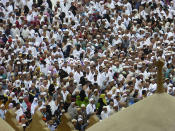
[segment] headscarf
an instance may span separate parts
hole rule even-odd
[[[101,97],[105,105],[106,104],[107,106],[106,97],[105,99],[105,94],[101,94],[100,97],[100,99]]]

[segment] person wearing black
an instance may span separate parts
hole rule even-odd
[[[52,4],[51,0],[47,0],[47,2],[49,6],[49,7],[52,11]]]
[[[42,5],[43,1],[44,0],[37,0],[38,2],[37,3],[37,7],[40,7]]]
[[[80,100],[83,101],[84,101],[84,100],[86,96],[85,92],[86,91],[82,90],[80,92]]]
[[[54,84],[52,84],[50,85],[48,91],[49,89],[49,95],[52,96],[53,96],[53,94],[55,90]]]
[[[25,5],[24,8],[24,14],[28,14],[29,13],[29,9],[27,5]]]
[[[76,16],[76,14],[77,8],[75,7],[73,2],[72,1],[70,9],[68,10],[72,11],[73,15]]]
[[[83,87],[86,83],[86,77],[85,79],[86,75],[86,72],[83,72],[83,75],[80,79],[80,85],[81,83]]]
[[[99,115],[100,117],[100,115],[103,110],[103,106],[106,106],[106,104],[104,103],[102,98],[99,98],[98,102],[99,106],[97,113],[97,115]]]
[[[70,56],[70,52],[72,48],[72,46],[70,45],[68,45],[66,51],[64,53],[65,58],[68,58]]]

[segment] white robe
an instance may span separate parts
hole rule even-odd
[[[52,114],[53,115],[56,109],[55,110],[55,106],[56,106],[54,101],[52,101],[54,100],[50,101],[48,105],[50,105]]]
[[[22,116],[24,114],[22,108],[18,109],[15,113],[16,113],[16,118],[18,122],[21,115]]]
[[[65,102],[68,94],[70,93],[67,91],[65,93],[62,89],[61,93],[63,96],[63,101]]]
[[[101,114],[101,116],[102,120],[103,120],[109,117],[109,115],[108,111],[106,112],[102,111]]]
[[[38,105],[38,102],[34,100],[31,106],[31,114],[33,115],[35,113],[35,109]]]
[[[87,115],[89,115],[93,113],[94,113],[95,109],[96,109],[95,104],[92,105],[91,103],[87,105],[86,109]]]

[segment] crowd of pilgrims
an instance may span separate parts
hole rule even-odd
[[[95,114],[102,120],[106,119],[113,114],[155,93],[157,88],[156,79],[156,72],[155,61],[162,59],[165,63],[163,69],[164,79],[164,88],[168,94],[175,96],[175,18],[175,0],[60,0],[56,1],[46,0],[0,0],[0,103],[0,117],[4,120],[7,110],[12,109],[17,114],[16,119],[24,129],[29,125],[35,112],[40,111],[43,115],[43,119],[49,128],[54,131],[60,123],[62,114],[69,112],[75,129],[82,131],[86,129],[89,123],[89,118]]]

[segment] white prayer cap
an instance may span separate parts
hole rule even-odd
[[[121,96],[127,96],[127,94],[125,93]]]
[[[16,94],[13,92],[11,92],[10,95],[11,97]]]
[[[158,32],[161,34],[163,34],[163,31],[161,30]]]
[[[114,107],[118,107],[118,104],[114,104]]]
[[[98,89],[95,89],[94,92],[98,91]]]
[[[85,107],[85,104],[81,104],[81,107]]]
[[[62,109],[61,112],[64,113],[65,111],[66,110]]]
[[[20,96],[19,99],[23,99],[24,98]]]
[[[142,62],[137,63],[140,65],[142,65]]]
[[[166,43],[167,43],[171,42],[168,40],[163,41]]]
[[[145,31],[142,27],[140,30],[141,31]]]
[[[88,59],[86,58],[85,57],[84,62],[88,62]]]
[[[173,84],[169,84],[169,87],[173,87]]]
[[[129,62],[132,62],[132,59],[128,59]]]
[[[34,100],[35,101],[39,100],[35,97]]]
[[[20,62],[19,60],[17,63],[18,65],[22,63]]]
[[[89,27],[88,30],[92,30],[92,27]]]
[[[42,92],[43,93],[39,94],[43,96],[46,95],[46,92]]]
[[[93,100],[93,98],[89,98],[91,99],[88,101],[92,102]]]
[[[142,1],[141,4],[145,4],[146,2],[147,1]]]
[[[132,10],[137,12],[139,10],[136,9],[134,9]]]
[[[76,119],[72,119],[72,123],[74,122],[78,122],[77,121]]]
[[[42,26],[45,28],[47,28],[47,25]]]
[[[135,23],[137,23],[137,20],[132,21]]]
[[[145,29],[149,29],[149,27],[147,26],[145,26]]]
[[[68,80],[68,77],[66,77],[62,79],[67,80]]]
[[[150,79],[150,81],[154,81],[154,79]]]
[[[22,60],[23,64],[27,64],[27,60],[23,60],[23,62]]]
[[[91,61],[90,63],[91,65],[94,64],[94,61]]]
[[[33,79],[37,79],[37,76],[33,76]]]
[[[170,54],[171,53],[166,53],[165,56],[169,56]]]
[[[103,106],[103,110],[104,109],[106,108],[107,110],[107,106]]]
[[[78,122],[82,121],[82,118],[80,118],[79,117]]]
[[[125,70],[126,69],[130,68],[130,66],[125,66]]]
[[[168,46],[167,49],[171,49],[171,46]]]
[[[46,106],[42,105],[40,109],[41,110],[42,109],[46,109]]]
[[[67,43],[67,45],[73,45],[71,43]]]
[[[1,106],[1,108],[4,107],[4,104],[1,104],[0,108]]]
[[[135,60],[139,60],[139,58],[135,58]]]
[[[111,29],[106,30],[110,32],[111,32]]]

